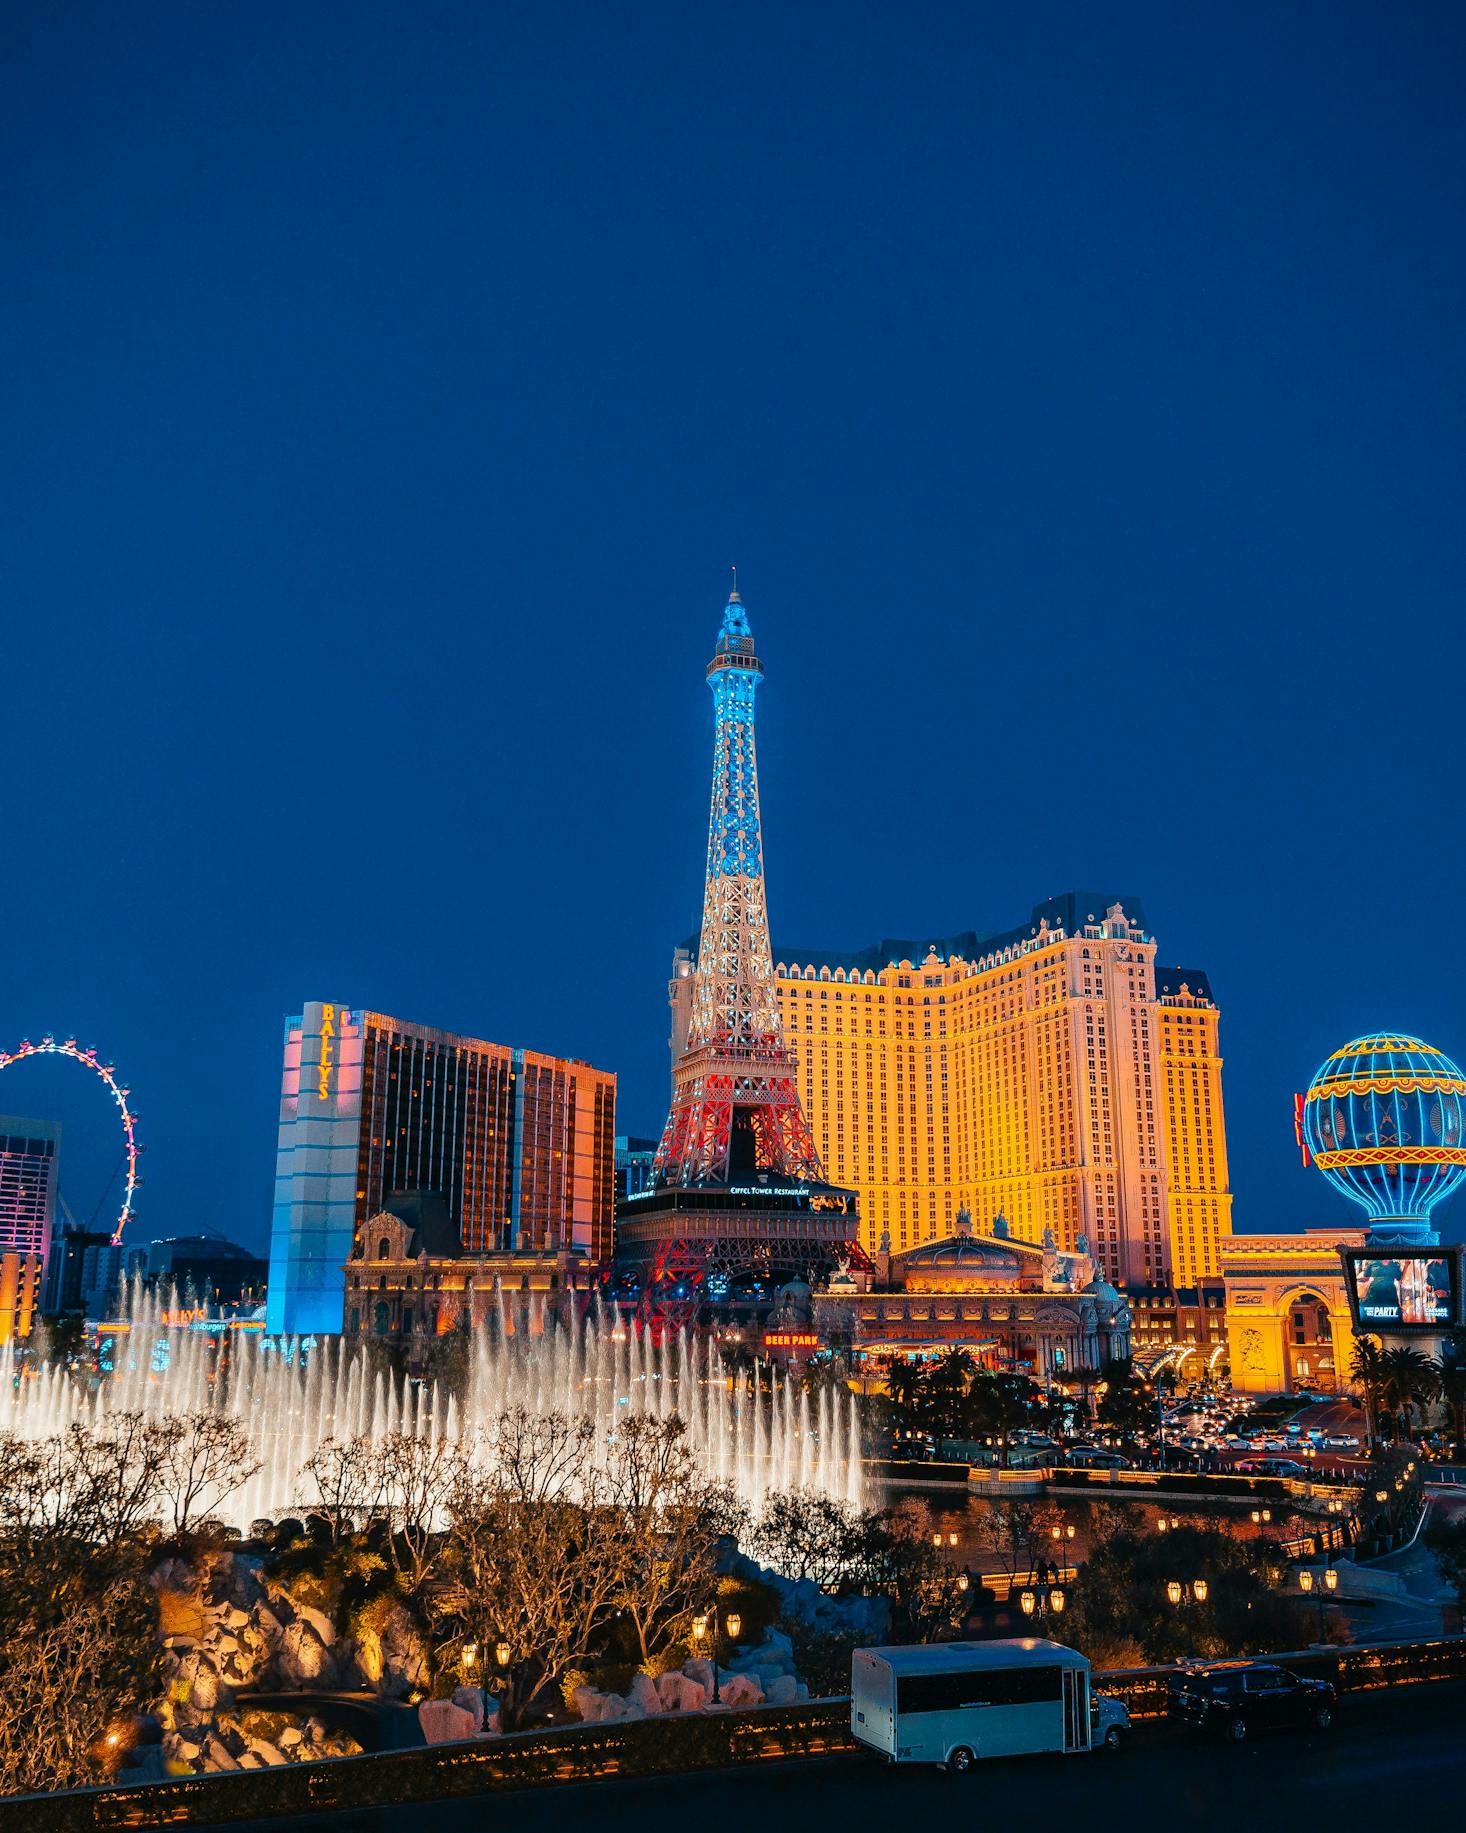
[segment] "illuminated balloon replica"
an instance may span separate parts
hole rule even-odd
[[[1387,1229],[1396,1239],[1432,1239],[1431,1211],[1466,1178],[1466,1077],[1450,1058],[1413,1035],[1386,1033],[1359,1037],[1333,1053],[1319,1068],[1301,1102],[1300,1137],[1313,1161],[1333,1186],[1365,1210],[1371,1229]]]

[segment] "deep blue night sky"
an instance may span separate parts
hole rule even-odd
[[[127,1073],[149,1145],[139,1235],[213,1226],[262,1247],[270,1212],[281,1017],[307,997],[335,998],[498,1040],[581,1055],[621,1072],[621,1129],[656,1132],[665,1114],[668,958],[698,913],[711,731],[704,670],[734,561],[762,651],[761,758],[774,934],[808,944],[1013,926],[1037,899],[1076,885],[1138,890],[1165,960],[1206,966],[1221,1004],[1237,1226],[1344,1222],[1353,1212],[1296,1162],[1290,1097],[1337,1042],[1386,1023],[1466,1057],[1461,794],[1466,416],[1466,11],[1455,5],[761,5],[64,4],[6,7],[0,26],[4,406],[0,446],[7,863],[0,902],[0,1042],[75,1030]],[[10,1072],[0,1108],[64,1120],[63,1192],[85,1220],[115,1157],[104,1094],[65,1063]]]

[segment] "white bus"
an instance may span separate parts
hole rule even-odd
[[[1090,1693],[1090,1661],[1078,1651],[1039,1637],[856,1650],[852,1662],[852,1729],[854,1737],[892,1762],[933,1763],[961,1775],[979,1759],[1044,1752],[1119,1751],[1129,1730],[1129,1714],[1122,1702]]]

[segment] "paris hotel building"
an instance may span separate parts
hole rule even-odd
[[[801,1095],[831,1182],[858,1190],[863,1242],[873,1255],[886,1234],[895,1253],[948,1234],[964,1206],[981,1233],[1002,1215],[1018,1238],[1038,1242],[1047,1227],[1066,1251],[1085,1235],[1107,1279],[1140,1298],[1135,1318],[1137,1347],[1180,1335],[1176,1319],[1147,1316],[1147,1305],[1196,1305],[1195,1288],[1219,1278],[1218,1242],[1231,1231],[1217,1014],[1204,972],[1160,966],[1137,899],[1079,891],[1037,905],[1028,924],[1001,935],[964,934],[930,942],[888,941],[853,953],[776,949],[776,982],[787,1042],[796,1059]],[[693,955],[677,950],[671,987],[674,1060],[687,1031]],[[1202,1322],[1203,1337],[1221,1336],[1221,1313]]]

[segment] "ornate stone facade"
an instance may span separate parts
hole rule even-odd
[[[876,1257],[876,1278],[867,1291],[832,1283],[812,1296],[814,1324],[826,1342],[859,1355],[892,1358],[962,1347],[988,1367],[1023,1370],[1044,1381],[1101,1368],[1106,1361],[1130,1355],[1130,1316],[1125,1299],[1098,1274],[1082,1236],[1074,1253],[1061,1253],[1050,1234],[1041,1247],[1015,1239],[999,1216],[990,1235],[975,1235],[964,1211],[952,1236],[893,1256],[885,1236]]]
[[[440,1201],[397,1198],[396,1208],[407,1213],[377,1212],[358,1228],[346,1269],[346,1335],[373,1336],[405,1348],[411,1361],[422,1361],[432,1340],[476,1327],[501,1304],[513,1315],[524,1313],[526,1328],[542,1329],[548,1314],[575,1303],[594,1283],[587,1256],[566,1250],[526,1250],[463,1254]]]

